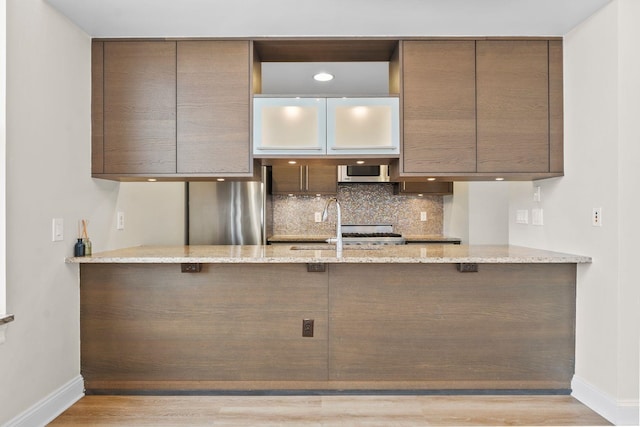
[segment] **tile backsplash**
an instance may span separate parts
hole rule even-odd
[[[339,184],[337,196],[341,206],[343,224],[392,224],[396,232],[406,235],[424,235],[443,234],[443,196],[429,196],[423,197],[399,195],[393,195],[393,184]],[[329,218],[327,222],[315,223],[314,212],[322,212],[326,203],[330,196],[298,196],[272,195],[273,223],[273,235],[330,235],[335,233],[336,210],[333,204],[329,210]],[[427,221],[420,221],[420,212],[427,212]]]

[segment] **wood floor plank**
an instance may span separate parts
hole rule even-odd
[[[86,396],[53,421],[49,426],[159,426],[347,426],[396,426],[400,427],[433,425],[442,426],[497,426],[508,425],[601,426],[612,424],[570,396],[412,396],[366,395],[362,396],[310,395],[306,396]]]

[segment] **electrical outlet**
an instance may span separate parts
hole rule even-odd
[[[596,207],[598,208],[593,208],[592,213],[592,225],[595,227],[601,227],[602,225],[602,208],[600,207]]]
[[[533,201],[536,202],[541,202],[541,190],[539,186],[537,186],[534,188]]]
[[[116,226],[117,230],[124,230],[125,224],[125,216],[124,212],[120,211],[118,211],[117,214],[117,221]]]
[[[420,211],[420,221],[424,222],[427,221],[427,213],[426,211],[422,211],[421,213]]]
[[[314,335],[314,320],[312,319],[303,319],[302,328],[302,337],[313,337]]]
[[[322,222],[322,213],[320,212],[315,212],[314,215],[314,220],[317,224],[318,223]]]

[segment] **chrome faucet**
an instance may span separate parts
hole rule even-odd
[[[338,256],[342,255],[343,245],[342,231],[341,216],[341,208],[339,203],[336,197],[331,197],[327,202],[323,211],[322,217],[322,221],[326,221],[328,217],[328,209],[331,203],[335,201],[337,214],[336,224],[336,237],[327,239],[326,242],[331,244],[332,243],[336,243],[336,251]]]

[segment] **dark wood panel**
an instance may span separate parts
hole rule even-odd
[[[272,166],[272,194],[294,194],[304,192],[303,177],[304,170],[303,169],[304,166],[296,165],[282,164]]]
[[[248,41],[179,41],[177,45],[177,173],[208,173],[216,175],[235,174],[251,174],[251,170],[249,109],[250,101],[250,57]]]
[[[337,191],[337,166],[331,165],[310,164],[306,166],[306,191],[310,193],[327,194],[335,194]]]
[[[412,194],[435,195],[446,195],[453,194],[453,182],[439,181],[428,182],[422,181],[404,181],[397,184],[394,188],[394,192],[397,194]]]
[[[563,48],[562,41],[549,41],[549,101],[550,155],[550,172],[564,172],[563,140],[563,70]]]
[[[403,144],[402,173],[425,174],[439,172],[476,172],[476,123],[475,100],[475,41],[404,41],[403,46]]]
[[[477,172],[549,172],[549,156],[548,41],[477,41]]]
[[[272,194],[335,194],[337,191],[337,166],[330,164],[315,163],[311,163],[302,165],[293,165],[282,163],[272,166]]]
[[[145,381],[248,381],[327,380],[327,273],[306,273],[306,264],[270,266],[250,265],[204,265],[202,273],[180,273],[180,265],[97,265],[83,264],[81,268],[81,363],[83,376],[88,383],[104,381],[128,382]],[[315,319],[315,334],[313,338],[302,338],[302,321],[305,317]]]
[[[351,39],[333,40],[304,39],[290,40],[255,40],[254,44],[261,60],[265,62],[319,62],[372,61],[390,61],[398,44],[398,40],[355,40]]]
[[[104,133],[105,173],[176,173],[176,43],[165,41],[141,41],[139,42],[105,42],[104,49]]]
[[[331,265],[329,299],[330,325],[329,362],[330,380],[359,381],[376,379],[381,381],[422,380],[461,382],[481,381],[489,388],[500,388],[501,383],[512,381],[524,388],[557,387],[559,381],[568,389],[574,371],[575,265],[513,264],[481,264],[479,273],[459,273],[454,265],[336,265]]]
[[[104,71],[104,61],[103,42],[92,42],[92,66],[91,70],[92,74],[91,123],[91,170],[92,174],[100,174],[104,172],[104,119],[103,115],[104,111],[103,105],[104,99],[103,85]]]

